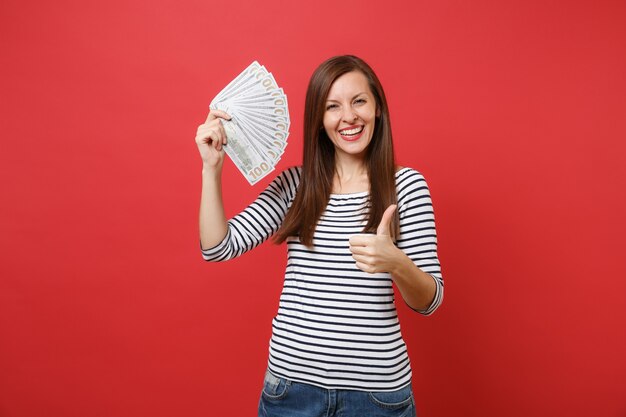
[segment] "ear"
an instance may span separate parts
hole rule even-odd
[[[376,111],[375,117],[378,118],[380,118],[381,114],[381,111],[379,106],[377,106]]]

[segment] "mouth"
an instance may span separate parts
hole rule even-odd
[[[361,135],[363,133],[364,127],[363,125],[359,126],[351,126],[347,128],[338,131],[338,132],[343,139],[349,141],[353,141],[358,139]]]

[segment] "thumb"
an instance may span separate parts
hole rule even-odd
[[[215,109],[211,109],[207,117],[206,122],[207,123],[212,120],[218,118],[229,120],[231,119],[231,116],[227,113],[221,110]]]
[[[393,204],[388,207],[383,214],[381,221],[377,229],[377,235],[382,236],[380,235],[390,236],[390,226],[393,215],[398,205]]]

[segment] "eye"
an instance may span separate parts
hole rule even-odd
[[[363,104],[367,102],[367,100],[363,98],[359,98],[354,101],[355,104]]]
[[[327,105],[326,108],[327,112],[329,110],[337,109],[339,107],[338,105],[334,103],[331,103]]]

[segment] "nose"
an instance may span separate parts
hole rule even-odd
[[[356,112],[350,107],[345,107],[342,116],[342,118],[345,122],[350,123],[354,123],[358,118],[358,116]]]

